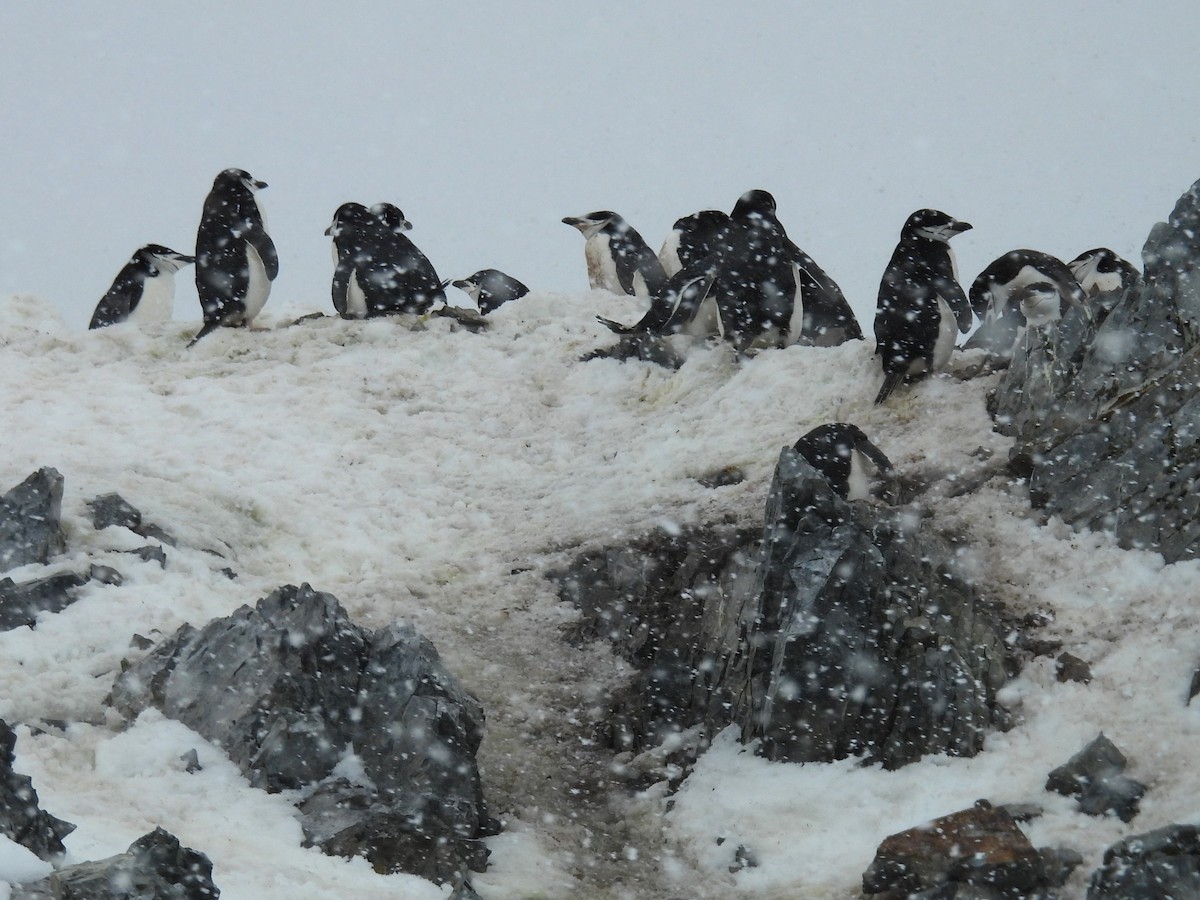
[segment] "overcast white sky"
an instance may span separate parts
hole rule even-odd
[[[217,170],[238,165],[271,184],[260,197],[281,255],[281,273],[267,311],[296,306],[329,310],[330,251],[322,230],[344,200],[397,202],[416,226],[411,234],[445,278],[488,266],[503,268],[536,289],[575,290],[586,286],[581,239],[559,219],[598,208],[620,211],[656,249],[675,218],[703,207],[729,208],[740,192],[756,186],[773,191],[788,230],[841,284],[867,325],[879,279],[903,219],[915,208],[934,205],[977,226],[955,242],[965,280],[1004,251],[1023,245],[1068,257],[1101,243],[1135,258],[1149,228],[1200,173],[1194,40],[1200,29],[1200,4],[1159,2],[1149,9],[1122,2],[890,3],[562,3],[220,3],[57,6],[9,0],[0,14],[5,173],[0,182],[0,294],[32,291],[54,302],[72,326],[83,327],[114,274],[137,246],[150,240],[190,252],[204,196]],[[179,279],[176,318],[200,319],[189,269]]]

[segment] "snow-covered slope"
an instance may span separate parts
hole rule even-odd
[[[1056,683],[1052,659],[1037,659],[1005,692],[1020,721],[973,760],[932,758],[893,773],[843,763],[804,766],[766,763],[723,733],[669,805],[661,787],[626,801],[606,800],[606,755],[590,741],[601,691],[625,672],[604,646],[574,649],[559,634],[575,617],[543,574],[584,548],[615,543],[659,525],[732,517],[759,522],[778,449],[824,421],[854,421],[905,471],[945,478],[975,471],[1010,442],[991,431],[982,400],[993,379],[933,378],[881,408],[871,406],[880,375],[866,342],[823,350],[794,347],[738,363],[726,346],[695,346],[681,370],[578,357],[613,340],[594,314],[631,322],[641,302],[600,292],[566,295],[535,293],[494,313],[489,330],[475,335],[436,317],[414,331],[394,321],[345,322],[331,317],[287,326],[303,310],[273,299],[258,331],[223,330],[186,351],[194,322],[70,332],[46,304],[27,296],[0,304],[0,396],[4,400],[0,490],[47,464],[63,473],[69,552],[55,568],[102,561],[126,575],[122,586],[88,586],[77,604],[28,628],[0,634],[0,717],[19,727],[17,770],[31,775],[45,809],[79,826],[66,844],[76,860],[110,855],[159,824],[214,860],[213,875],[225,898],[438,897],[446,892],[411,876],[378,876],[366,865],[300,849],[300,830],[287,799],[252,790],[222,754],[180,725],[148,713],[126,731],[102,703],[134,634],[154,637],[231,612],[282,584],[307,582],[338,597],[354,619],[369,627],[406,619],[435,642],[447,665],[484,703],[489,726],[480,757],[488,803],[508,829],[492,840],[492,867],[474,883],[485,900],[531,897],[850,897],[883,836],[982,799],[1040,802],[1047,812],[1026,829],[1036,845],[1069,844],[1086,857],[1070,886],[1077,896],[1104,848],[1119,837],[1167,823],[1200,819],[1200,776],[1189,761],[1200,718],[1183,704],[1194,659],[1200,563],[1165,565],[1153,554],[1117,550],[1108,539],[1035,522],[1020,485],[994,480],[977,493],[952,500],[933,489],[921,508],[937,525],[969,536],[972,568],[984,587],[1019,613],[1042,610],[1055,616],[1044,634],[1093,665],[1091,685]],[[1046,774],[1102,730],[1131,758],[1129,773],[1151,787],[1133,824],[1079,815],[1073,801],[1042,791]],[[119,552],[146,543],[125,529],[92,530],[85,501],[115,490],[180,539],[165,568]],[[747,472],[743,483],[709,490],[696,477],[732,464]],[[727,869],[739,844],[752,848],[762,865],[732,875]],[[180,755],[197,747],[204,771],[186,775]],[[16,581],[43,573],[29,567],[9,573]]]

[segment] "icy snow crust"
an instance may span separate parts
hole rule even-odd
[[[222,329],[185,351],[196,323],[169,322],[72,333],[46,304],[25,295],[0,304],[0,395],[6,399],[1,483],[5,490],[42,465],[54,466],[67,478],[63,510],[70,551],[55,568],[104,563],[125,573],[123,586],[87,585],[75,606],[0,637],[0,716],[18,727],[17,770],[31,776],[45,810],[80,826],[66,841],[73,860],[107,857],[158,825],[210,856],[223,898],[444,898],[448,891],[411,876],[377,876],[366,863],[305,850],[289,798],[252,790],[223,754],[181,725],[148,712],[125,732],[102,702],[136,633],[158,639],[185,622],[200,626],[289,582],[336,594],[355,621],[373,628],[404,619],[435,642],[447,665],[483,703],[489,722],[480,758],[489,808],[506,822],[506,833],[490,840],[492,868],[472,881],[483,898],[852,897],[882,837],[982,799],[1040,802],[1047,813],[1026,827],[1035,845],[1066,844],[1086,857],[1063,895],[1079,897],[1104,848],[1124,835],[1200,818],[1200,774],[1192,763],[1200,721],[1184,703],[1196,657],[1198,562],[1175,564],[1031,518],[1022,488],[997,478],[975,494],[952,500],[939,493],[945,478],[979,469],[980,454],[1006,454],[1010,440],[992,432],[982,399],[995,380],[935,377],[874,408],[880,375],[868,341],[831,349],[787,348],[738,363],[726,346],[695,346],[678,372],[638,362],[577,361],[613,339],[593,316],[633,321],[645,310],[641,301],[595,291],[570,295],[532,293],[492,314],[490,330],[474,335],[435,317],[415,332],[392,320],[348,322],[331,317],[286,328],[305,308],[269,303],[256,331]],[[973,759],[930,758],[892,773],[845,762],[806,766],[764,762],[723,732],[673,799],[659,786],[627,801],[605,801],[607,755],[589,740],[603,692],[625,673],[605,647],[571,648],[558,635],[576,617],[543,574],[583,549],[631,539],[658,525],[732,518],[759,525],[778,449],[827,421],[855,421],[904,472],[940,476],[922,508],[935,525],[968,535],[971,566],[984,587],[1019,613],[1053,610],[1056,618],[1042,634],[1093,664],[1091,685],[1056,683],[1052,658],[1036,659],[1003,693],[1020,722]],[[1042,791],[1046,775],[1103,730],[1130,759],[1129,774],[1151,787],[1133,824],[1083,816],[1072,800]],[[147,543],[125,529],[92,530],[85,501],[114,490],[179,539],[165,569],[121,552]],[[733,464],[748,474],[740,485],[706,489],[695,478]],[[0,881],[37,870],[10,853],[0,855]],[[729,873],[738,845],[751,848],[761,865]],[[180,756],[195,747],[204,770],[188,775]],[[43,573],[29,567],[8,574],[18,580]]]

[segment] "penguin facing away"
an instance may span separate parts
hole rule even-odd
[[[678,219],[662,245],[658,257],[667,276],[672,276],[690,265],[715,253],[725,239],[730,223],[729,215],[719,210],[704,210]]]
[[[1034,285],[1051,286],[1061,300],[1069,304],[1083,304],[1087,297],[1070,268],[1056,257],[1035,250],[1019,249],[1004,254],[988,265],[973,281],[969,293],[971,308],[983,324],[964,345],[965,349],[982,348],[1002,357],[1010,355],[1020,329],[1026,318],[1023,314],[1022,297],[1027,306],[1033,296],[1028,290]]]
[[[667,276],[660,261],[638,232],[616,213],[608,210],[600,210],[578,217],[564,217],[562,221],[580,231],[585,239],[585,252],[590,288],[607,290],[613,293],[649,298],[659,294],[667,282]]]
[[[413,227],[399,208],[389,203],[380,203],[371,207],[370,211],[380,224],[371,270],[368,276],[386,297],[370,314],[379,315],[399,313],[425,314],[439,301],[445,303],[444,287],[429,259],[405,234]]]
[[[158,244],[148,244],[138,249],[117,275],[109,289],[96,306],[88,327],[95,329],[127,321],[165,321],[171,318],[174,295],[174,275],[178,270],[194,261],[194,257],[185,255]]]
[[[1101,247],[1090,250],[1081,254],[1067,264],[1073,274],[1088,297],[1094,297],[1101,294],[1124,290],[1140,278],[1139,272],[1132,264],[1109,249]]]
[[[958,279],[949,239],[973,227],[938,210],[924,209],[915,212],[905,221],[900,238],[881,280],[875,320],[876,354],[880,356],[885,378],[874,403],[881,404],[901,382],[922,377],[945,366],[953,349],[957,332],[966,332],[972,324],[972,310]]]
[[[452,284],[467,293],[476,304],[481,314],[488,315],[505,303],[518,299],[528,293],[529,288],[516,279],[498,270],[489,268],[480,270],[465,278],[454,280]]]
[[[814,428],[798,440],[793,449],[825,477],[832,489],[845,500],[865,500],[871,497],[871,481],[876,477],[891,478],[894,470],[889,458],[872,443],[862,430],[853,424],[843,423],[830,423]]]
[[[218,174],[205,201],[198,230],[195,263],[195,278],[204,318],[204,325],[191,342],[190,347],[219,326],[248,326],[260,312],[270,293],[271,283],[278,276],[279,266],[275,245],[267,232],[254,193],[268,186],[265,182],[255,180],[244,170],[230,168]]]
[[[362,203],[346,202],[336,210],[332,222],[324,233],[332,238],[335,265],[331,288],[332,299],[335,309],[342,318],[366,319],[371,309],[365,290],[375,287],[366,275],[370,265],[380,222]]]

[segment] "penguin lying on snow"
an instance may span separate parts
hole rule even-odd
[[[825,477],[832,489],[844,499],[853,500],[871,499],[871,480],[878,476],[891,480],[894,472],[893,466],[885,454],[877,448],[856,425],[844,423],[830,423],[814,428],[798,440],[793,449]]]
[[[404,313],[424,314],[439,300],[445,301],[443,286],[430,262],[405,234],[412,226],[398,207],[388,203],[377,204],[369,209],[358,203],[350,202],[340,205],[326,234],[333,238],[335,261],[331,290],[334,307],[342,317],[359,319]]]
[[[612,211],[601,210],[578,217],[564,217],[562,222],[578,229],[585,238],[585,252],[590,288],[604,289],[617,294],[625,294],[647,298],[655,296],[664,288],[667,277],[659,260],[638,232],[620,216]]]
[[[506,303],[524,296],[530,291],[523,283],[499,270],[489,268],[480,270],[465,278],[454,280],[451,284],[467,293],[483,315],[487,315]]]
[[[900,238],[882,278],[879,290],[874,328],[877,342],[876,352],[881,358],[884,380],[874,402],[881,404],[901,382],[918,378],[945,367],[955,343],[957,331],[966,332],[972,324],[972,310],[958,280],[953,255],[949,242],[952,237],[973,227],[938,210],[924,209],[913,213],[904,224]]]
[[[1025,324],[1024,307],[1036,306],[1035,294],[1042,295],[1044,308],[1038,317],[1044,316],[1048,310],[1047,288],[1055,292],[1055,305],[1060,299],[1069,304],[1084,304],[1086,296],[1069,267],[1056,257],[1035,250],[1019,249],[1008,252],[992,262],[974,279],[969,292],[971,307],[983,324],[964,345],[965,349],[982,348],[1000,356],[1010,356],[1020,328]],[[1030,290],[1035,284],[1040,286],[1035,293]]]
[[[275,245],[267,232],[254,193],[268,186],[240,169],[228,169],[218,174],[205,201],[198,230],[195,261],[195,278],[205,324],[190,343],[189,347],[220,326],[248,326],[260,312],[270,293],[271,284],[278,274],[279,264]]]
[[[95,309],[88,328],[95,329],[127,321],[170,320],[174,296],[174,274],[185,265],[194,262],[194,257],[185,255],[158,244],[147,244],[136,251],[131,259],[120,271]]]

